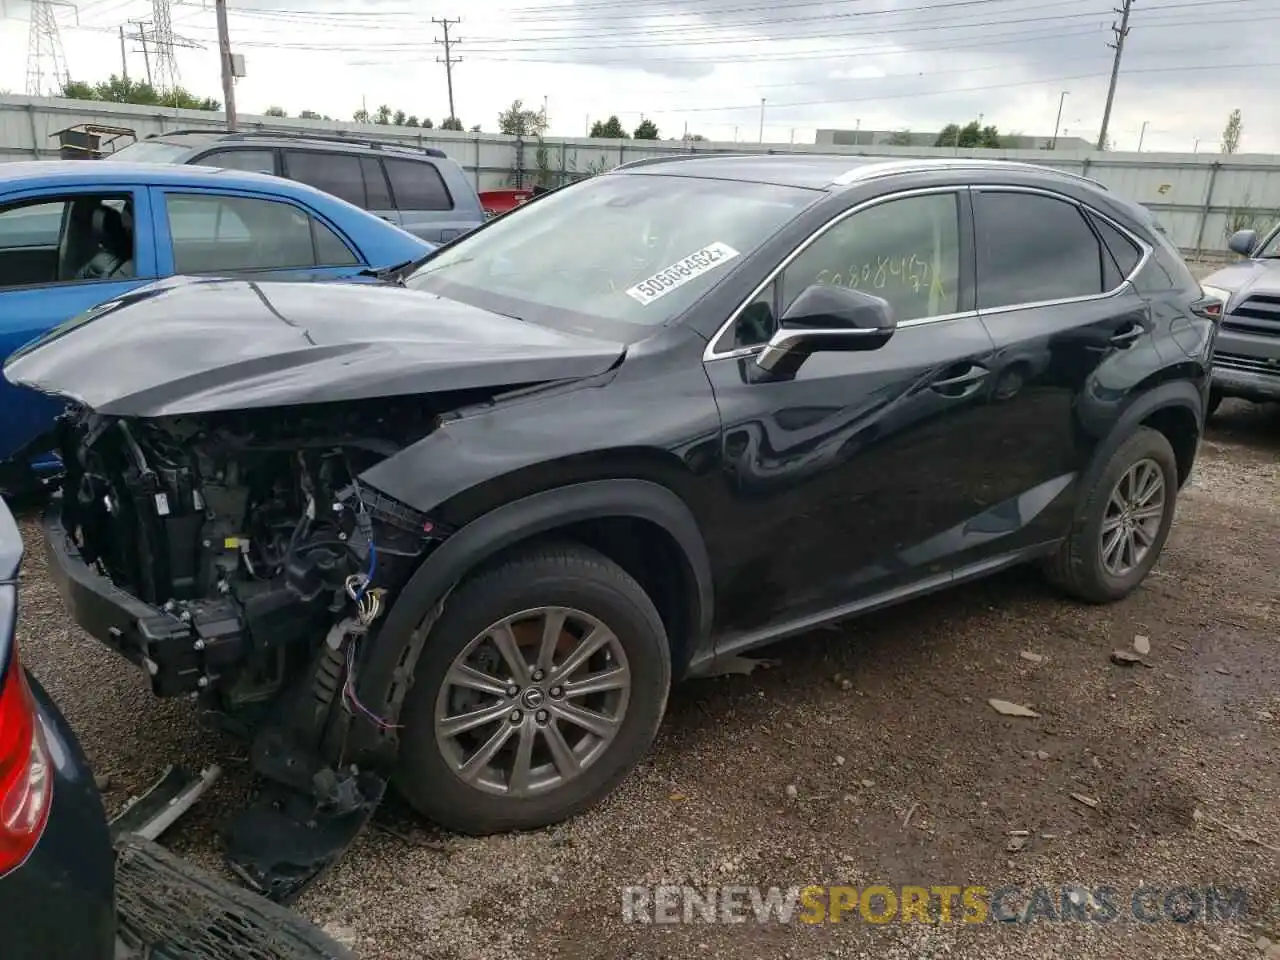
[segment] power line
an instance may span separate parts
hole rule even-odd
[[[1120,23],[1117,27],[1113,22],[1112,28],[1116,38],[1114,43],[1107,45],[1114,48],[1115,53],[1097,147],[1100,151],[1106,149],[1107,135],[1123,52],[1125,39],[1129,32],[1129,22],[1132,0],[1123,0]]]
[[[445,66],[448,92],[449,110],[449,120],[455,120],[456,116],[454,102],[452,78],[452,65],[461,62],[461,58],[455,58],[451,56],[451,45],[462,41],[450,37],[449,30],[450,26],[459,24],[461,19],[455,19],[451,21],[447,18],[438,19],[432,18],[432,23],[440,25],[443,33],[443,40],[437,39],[435,42],[444,44],[444,58],[437,58],[437,62],[443,62]]]

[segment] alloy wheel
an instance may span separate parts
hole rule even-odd
[[[578,776],[605,753],[620,731],[630,698],[631,671],[620,640],[602,621],[578,609],[539,606],[499,620],[480,633],[455,657],[437,694],[434,717],[435,739],[446,762],[455,775],[478,790],[510,797],[525,797],[555,789]]]
[[[1119,479],[1111,492],[1102,521],[1099,546],[1103,568],[1111,575],[1118,578],[1126,577],[1143,562],[1156,542],[1165,513],[1167,500],[1165,478],[1160,466],[1153,459],[1145,458],[1133,464]]]

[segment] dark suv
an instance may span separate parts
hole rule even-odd
[[[376,214],[431,243],[445,243],[481,224],[485,218],[478,194],[459,165],[437,148],[417,148],[392,142],[332,136],[306,136],[267,132],[237,133],[191,130],[152,136],[104,157],[110,161],[187,163],[272,174],[300,181]]]
[[[481,833],[550,824],[599,802],[652,744],[674,679],[715,670],[717,660],[1020,563],[1037,561],[1069,596],[1111,602],[1133,591],[1157,561],[1194,462],[1205,413],[1218,309],[1143,209],[1078,176],[1024,164],[789,156],[719,156],[640,161],[533,199],[378,286],[185,281],[123,297],[9,359],[9,380],[75,400],[56,438],[67,466],[63,496],[47,520],[52,569],[79,624],[146,670],[157,694],[198,696],[207,715],[253,739],[254,768],[275,791],[248,812],[256,829],[230,833],[239,874],[297,883],[325,838],[344,843],[391,778],[418,811],[455,830]]]

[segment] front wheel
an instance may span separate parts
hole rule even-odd
[[[1172,524],[1178,487],[1177,460],[1164,434],[1142,426],[1117,449],[1079,507],[1071,533],[1045,567],[1050,580],[1067,593],[1088,602],[1105,603],[1122,599],[1140,584],[1158,559]]]
[[[633,578],[602,554],[580,546],[536,548],[477,575],[456,589],[426,640],[404,708],[397,784],[415,810],[450,830],[476,835],[537,828],[572,817],[600,801],[632,770],[652,744],[665,708],[672,673],[667,635],[653,602]]]

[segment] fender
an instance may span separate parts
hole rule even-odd
[[[1173,380],[1160,385],[1140,395],[1119,417],[1108,432],[1096,446],[1089,464],[1081,479],[1078,489],[1084,492],[1092,489],[1112,456],[1119,447],[1138,427],[1143,421],[1159,410],[1172,407],[1186,408],[1195,417],[1197,439],[1203,435],[1205,412],[1205,400],[1199,388],[1188,380]]]
[[[460,528],[426,557],[399,594],[378,631],[358,682],[361,699],[394,723],[416,666],[418,653],[447,594],[472,569],[501,550],[534,535],[585,520],[620,516],[645,520],[660,526],[676,541],[688,564],[696,588],[695,635],[689,638],[689,653],[696,653],[709,637],[714,606],[713,582],[709,554],[695,518],[687,505],[670,489],[652,481],[632,479],[611,479],[577,483],[533,494],[494,509]],[[358,726],[361,747],[385,750],[387,738],[363,724]]]

